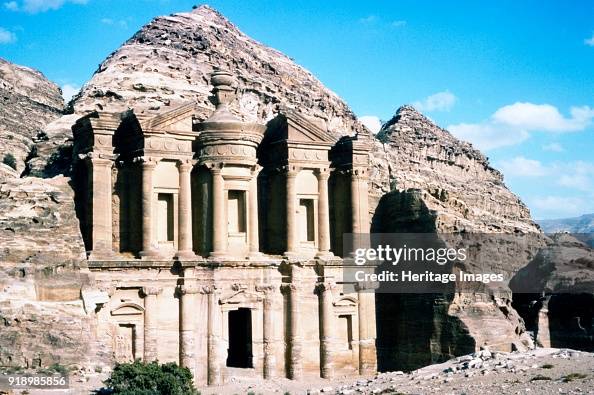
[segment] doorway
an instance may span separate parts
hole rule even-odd
[[[245,368],[253,368],[252,357],[252,327],[251,310],[247,308],[240,308],[237,310],[229,311],[228,315],[229,341],[227,364],[228,367]]]

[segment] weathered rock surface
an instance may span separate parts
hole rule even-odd
[[[553,236],[546,247],[540,250],[531,262],[519,271],[509,284],[514,293],[514,305],[524,318],[528,329],[534,333],[537,344],[546,347],[567,347],[590,351],[594,350],[594,327],[592,319],[594,315],[594,252],[588,245],[568,234],[558,234]]]
[[[49,81],[39,71],[10,63],[0,58],[0,152],[2,152],[1,162],[8,153],[14,156],[16,170],[4,163],[0,163],[0,178],[11,177],[17,177],[24,172],[29,172],[25,163],[39,156],[41,161],[47,161],[52,153],[38,147],[46,145],[50,137],[44,129],[47,124],[61,116],[64,108],[64,103],[60,89],[57,85]]]
[[[280,104],[298,108],[327,125],[330,130],[338,135],[350,134],[363,128],[347,105],[334,93],[325,87],[308,71],[296,64],[287,56],[248,37],[219,13],[208,6],[201,6],[189,13],[180,13],[156,18],[144,27],[100,65],[94,76],[83,88],[80,96],[75,99],[74,108],[76,113],[101,108],[113,110],[124,110],[131,106],[135,111],[156,112],[178,104],[193,101],[198,102],[200,114],[205,118],[215,109],[207,99],[210,94],[209,75],[215,66],[232,72],[239,81],[239,99],[232,110],[246,119],[265,122],[273,117]]]
[[[216,67],[232,71],[239,79],[239,98],[231,109],[246,120],[268,121],[280,106],[293,107],[322,123],[336,136],[367,132],[344,102],[309,73],[282,54],[247,37],[216,11],[203,5],[190,13],[181,13],[154,19],[100,65],[99,69],[73,101],[73,114],[57,119],[44,129],[49,143],[37,149],[40,159],[29,160],[32,172],[50,176],[68,171],[70,128],[78,116],[96,109],[115,111],[132,108],[139,113],[156,113],[176,105],[193,101],[198,103],[200,116],[206,118],[213,108],[209,101],[208,75]],[[467,144],[459,141],[411,108],[403,107],[383,128],[374,144],[372,158],[371,190],[372,208],[391,221],[415,227],[426,222],[434,231],[503,232],[539,232],[522,202],[505,187],[501,174],[490,167],[486,158]],[[84,251],[66,178],[59,177],[46,183],[28,178],[7,185],[0,199],[0,242],[9,244],[0,259],[9,269],[54,259],[76,264]],[[475,349],[484,344],[504,343],[507,348],[513,341],[521,341],[523,325],[510,305],[509,296],[481,291],[474,295],[445,299],[423,299],[403,301],[403,318],[419,319],[423,346],[411,351],[411,364],[434,362]],[[515,261],[498,263],[506,272],[513,273],[531,259],[532,250],[528,249]],[[414,340],[414,326],[402,338]],[[72,282],[55,286],[71,290]],[[395,231],[391,225],[383,223],[383,230]],[[382,207],[382,197],[390,192]],[[23,194],[25,204],[16,196]]]
[[[66,177],[58,176],[52,179],[43,179],[32,177],[5,180],[0,186],[0,266],[8,272],[21,271],[25,274],[32,274],[41,268],[48,266],[56,266],[71,267],[81,262],[84,258],[84,247],[76,215],[73,192]]]
[[[490,166],[487,158],[468,143],[458,140],[446,130],[439,127],[409,105],[399,108],[394,117],[384,125],[378,134],[373,158],[374,169],[372,180],[378,197],[394,189],[402,191],[412,189],[421,191],[422,199],[430,210],[436,213],[435,224],[437,230],[443,232],[457,232],[461,231],[491,233],[540,232],[531,219],[528,208],[504,184],[502,174]]]

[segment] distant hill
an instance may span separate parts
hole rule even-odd
[[[594,214],[586,214],[578,217],[558,219],[548,220],[538,220],[536,221],[541,227],[544,232],[547,233],[568,232],[573,233],[594,233]]]

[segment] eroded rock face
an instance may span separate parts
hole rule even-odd
[[[551,237],[546,247],[540,250],[531,262],[519,271],[509,284],[514,292],[514,306],[525,319],[527,328],[534,333],[537,343],[544,347],[567,347],[584,350],[594,351],[594,252],[588,245],[568,234],[558,234]]]
[[[49,158],[48,153],[43,149],[38,149],[38,146],[44,146],[51,139],[44,130],[47,124],[60,117],[64,108],[64,103],[60,89],[57,85],[49,81],[39,71],[10,63],[0,58],[0,152],[4,153],[0,157],[0,174],[0,178],[11,177],[17,177],[25,172],[30,172],[25,163],[36,157],[46,162]],[[5,157],[9,153],[14,156],[16,170],[6,164]]]
[[[321,84],[310,72],[299,66],[282,53],[258,43],[241,32],[218,12],[207,6],[202,6],[189,13],[180,13],[156,18],[144,27],[100,65],[94,76],[84,87],[81,94],[75,101],[74,108],[76,113],[101,108],[113,110],[132,108],[137,112],[153,113],[181,103],[197,101],[202,117],[206,118],[214,109],[208,100],[210,93],[209,76],[215,66],[235,74],[239,84],[239,98],[232,109],[246,120],[265,122],[272,118],[279,105],[298,108],[328,126],[330,130],[338,135],[351,134],[363,128],[347,105],[335,94]]]
[[[444,129],[440,128],[410,106],[400,107],[394,117],[384,125],[378,134],[373,159],[372,181],[377,195],[381,197],[384,193],[394,189],[401,190],[416,189],[422,191],[423,199],[428,208],[436,213],[436,229],[442,232],[453,232],[466,231],[490,233],[505,232],[539,232],[538,228],[531,219],[529,211],[522,201],[505,186],[502,174],[490,166],[488,159],[471,145],[457,139]]]
[[[67,177],[59,176],[52,179],[41,179],[33,177],[6,180],[0,187],[0,265],[7,270],[18,270],[22,267],[34,274],[35,267],[58,266],[72,266],[84,260],[84,249],[74,205],[74,195]]]
[[[181,13],[157,18],[143,28],[104,62],[73,102],[72,114],[55,120],[44,128],[48,143],[38,147],[39,159],[28,160],[32,172],[49,176],[68,172],[70,127],[81,114],[97,109],[114,111],[132,108],[138,113],[157,113],[182,103],[198,102],[200,117],[206,118],[214,108],[208,101],[209,91],[208,77],[216,66],[230,71],[239,79],[239,99],[231,109],[246,121],[267,122],[281,105],[293,107],[325,125],[335,137],[367,132],[344,102],[320,83],[313,75],[293,62],[286,56],[247,37],[216,11],[204,6],[190,13]],[[486,158],[468,144],[462,143],[410,107],[403,107],[383,128],[374,144],[370,186],[371,207],[374,212],[382,197],[391,191],[385,216],[413,228],[427,223],[434,231],[505,232],[539,232],[522,202],[505,187],[500,173],[490,167]],[[2,185],[0,189],[0,242],[10,246],[0,251],[0,259],[9,271],[18,267],[14,275],[26,275],[34,263],[63,260],[75,266],[84,252],[67,177],[58,177],[46,182],[29,178]],[[433,362],[471,351],[482,345],[500,342],[508,348],[514,341],[521,341],[523,327],[505,294],[484,292],[469,295],[434,299],[418,298],[399,301],[401,318],[418,323],[423,331],[415,332],[415,326],[407,326],[402,339],[419,340],[424,345],[400,356],[410,365]],[[502,264],[509,273],[514,272],[530,259],[531,250],[516,261]],[[11,290],[31,298],[38,296],[24,285]],[[71,291],[72,282],[56,285],[50,282],[46,287],[62,286]],[[384,224],[384,231],[396,231],[393,227]]]

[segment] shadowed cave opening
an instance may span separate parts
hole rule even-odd
[[[384,293],[381,286],[376,294],[377,354],[379,371],[413,370],[429,364],[442,362],[458,355],[463,355],[475,351],[475,341],[470,335],[465,324],[456,317],[448,315],[448,309],[453,299],[453,292],[437,293]],[[381,198],[372,220],[371,233],[436,233],[435,240],[438,244],[435,215],[428,209],[417,191],[392,191]]]

